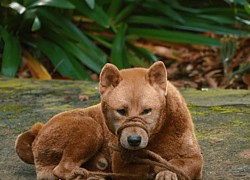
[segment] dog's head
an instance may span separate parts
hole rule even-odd
[[[118,136],[120,144],[123,148],[131,150],[138,150],[146,147],[152,134],[154,134],[158,132],[162,125],[161,118],[164,112],[164,108],[166,104],[165,93],[166,93],[167,75],[166,68],[162,62],[155,62],[149,69],[141,68],[137,68],[127,69],[119,71],[116,66],[107,63],[102,70],[100,77],[100,89],[102,108],[108,128],[114,134]]]

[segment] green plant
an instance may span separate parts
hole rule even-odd
[[[244,36],[249,35],[249,15],[246,13],[250,11],[249,4],[245,1],[239,0],[217,1],[213,0],[205,1],[159,0],[67,0],[17,0],[10,3],[6,0],[1,2],[0,11],[0,48],[2,56],[1,74],[14,77],[21,63],[22,51],[26,50],[35,56],[42,60],[44,55],[52,62],[56,70],[64,76],[76,79],[84,79],[89,78],[88,68],[98,74],[105,62],[111,62],[121,68],[133,66],[146,66],[153,61],[157,60],[156,56],[147,50],[137,46],[133,43],[143,38],[152,39],[162,41],[210,46],[216,47],[220,47],[220,39],[204,36],[203,33],[208,32],[213,32],[218,35],[231,35]]]
[[[57,71],[66,77],[70,77],[74,79],[84,79],[89,78],[89,75],[82,65],[83,64],[95,72],[99,72],[107,60],[106,54],[95,45],[75,24],[71,22],[75,7],[76,6],[69,1],[65,0],[38,0],[36,1],[30,0],[18,1],[14,1],[9,4],[5,1],[1,3],[0,16],[0,31],[2,55],[2,74],[7,76],[14,77],[21,62],[21,52],[24,48],[35,55],[44,54],[53,64]]]
[[[236,51],[236,46],[237,42],[235,37],[231,36],[226,36],[221,39],[220,53],[220,57],[224,68],[224,73],[227,77],[228,80],[230,77],[228,70],[228,66],[232,59],[235,55]]]

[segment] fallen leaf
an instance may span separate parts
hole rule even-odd
[[[84,101],[89,100],[89,96],[87,95],[79,95],[79,99],[80,101]]]
[[[218,87],[218,83],[217,83],[215,78],[213,78],[214,75],[221,72],[221,70],[214,70],[210,72],[205,75],[205,77],[207,81],[210,88],[217,88]]]
[[[248,86],[248,90],[250,90],[250,74],[247,74],[245,73],[242,78],[243,82]]]
[[[32,56],[31,54],[26,51],[24,51],[23,59],[25,64],[26,64],[28,68],[31,73],[33,78],[43,79],[50,80],[53,78],[51,76],[46,69],[38,60],[33,57]]]
[[[165,57],[170,59],[174,59],[179,61],[183,61],[180,57],[179,52],[173,49],[174,48],[165,47],[167,46],[154,45],[146,43],[137,43],[139,42],[135,43],[135,45],[146,49],[150,51],[156,55],[159,56]]]

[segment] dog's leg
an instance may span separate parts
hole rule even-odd
[[[54,177],[53,170],[56,167],[54,166],[36,166],[37,180],[55,180],[59,179],[55,176]]]
[[[174,159],[173,159],[168,162],[175,166],[179,169],[183,171],[191,180],[197,179],[197,180],[202,178],[202,168],[200,164],[202,163],[202,159],[201,156],[197,156],[197,157],[190,158]],[[165,177],[165,179],[171,178],[169,179],[174,180],[175,180],[173,173],[167,170],[163,170],[159,171],[156,177],[156,180],[162,179],[157,177]]]
[[[167,170],[162,170],[164,171],[161,171],[156,175],[155,180],[178,180],[177,175],[176,174],[172,172]]]
[[[74,176],[74,172],[80,169],[84,170],[84,168],[80,168],[80,167],[94,156],[100,148],[100,146],[102,143],[102,139],[98,139],[93,133],[92,135],[94,135],[91,137],[87,140],[83,141],[79,141],[78,144],[69,144],[64,150],[63,155],[59,164],[54,168],[53,172],[56,177],[63,179],[72,179],[72,176]],[[73,179],[77,178],[77,176],[73,178]]]

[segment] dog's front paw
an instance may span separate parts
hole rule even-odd
[[[158,173],[157,174],[155,178],[155,180],[178,180],[177,175],[174,173],[170,171],[166,170],[162,171],[161,171]]]

